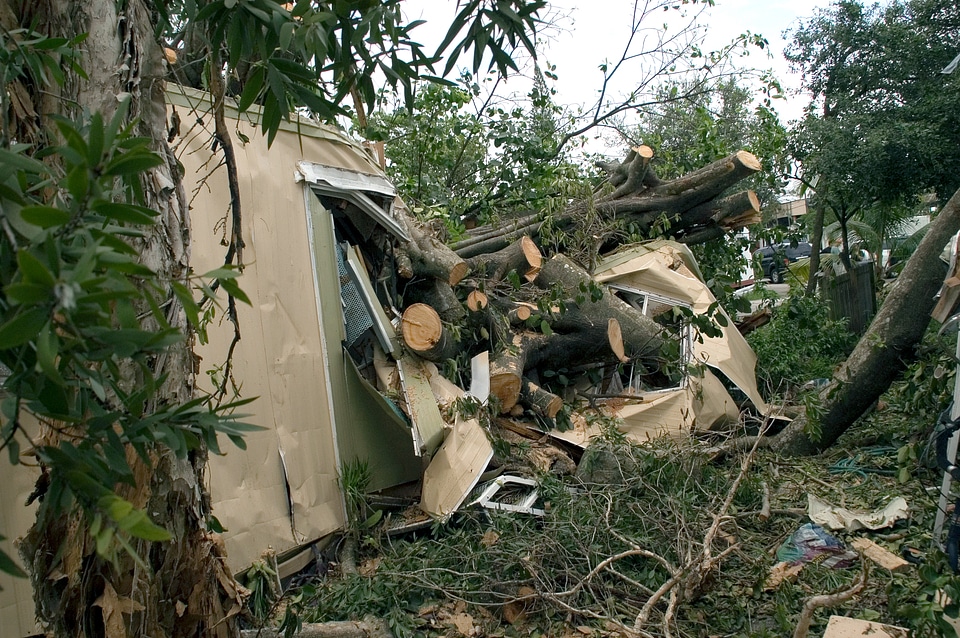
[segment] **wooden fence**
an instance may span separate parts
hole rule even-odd
[[[872,260],[854,263],[852,270],[841,274],[825,273],[820,280],[821,293],[828,305],[830,318],[834,320],[847,318],[850,331],[858,335],[863,334],[876,312],[875,275],[874,262]]]

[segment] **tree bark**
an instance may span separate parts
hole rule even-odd
[[[493,282],[501,281],[510,271],[515,271],[530,282],[535,278],[542,264],[542,256],[539,249],[531,238],[527,236],[523,236],[516,242],[497,252],[478,255],[467,260],[470,270],[475,273],[481,273],[484,278]]]
[[[554,419],[562,407],[563,402],[560,396],[553,394],[526,378],[523,378],[521,387],[520,396],[521,402],[528,407],[535,413],[550,419]]]
[[[405,256],[404,263],[409,264],[409,272],[401,271],[401,275],[408,279],[414,276],[433,277],[453,286],[460,282],[469,271],[469,267],[464,260],[436,238],[420,229],[416,223],[411,220],[407,219],[405,224],[412,241],[402,243],[401,250]]]
[[[163,448],[152,449],[150,467],[131,449],[127,456],[137,480],[123,495],[174,535],[170,542],[135,541],[134,548],[145,561],[147,567],[138,566],[126,552],[119,550],[114,563],[100,556],[89,537],[83,514],[74,509],[65,512],[44,504],[21,548],[32,579],[38,619],[56,636],[90,636],[91,628],[106,627],[110,636],[228,637],[237,633],[234,615],[240,610],[241,598],[225,561],[223,547],[205,528],[211,509],[203,477],[207,452],[200,440],[198,450],[183,459]],[[89,79],[71,76],[59,96],[40,92],[35,97],[38,113],[81,118],[98,111],[111,118],[121,94],[130,94],[129,122],[136,122],[137,134],[150,138],[166,164],[151,170],[142,181],[147,206],[158,212],[157,223],[135,242],[142,263],[158,274],[158,281],[187,281],[189,270],[190,233],[187,202],[176,162],[166,142],[163,53],[155,40],[150,6],[141,0],[118,3],[112,0],[52,0],[34,5],[6,0],[23,25],[47,30],[50,36],[71,38],[86,33],[81,64]],[[154,361],[155,378],[167,375],[156,401],[177,404],[194,398],[192,342],[183,307],[168,287],[158,299],[170,322],[188,336]],[[128,382],[133,388],[139,382],[135,370],[129,370]]]
[[[943,281],[945,270],[939,258],[945,244],[960,228],[960,190],[958,190],[942,209],[918,247],[907,263],[872,323],[851,354],[820,393],[823,409],[816,428],[808,428],[807,418],[801,415],[772,440],[772,446],[785,454],[799,455],[817,453],[827,448],[858,419],[864,414],[916,356],[916,349],[930,321],[930,314],[935,305],[935,297]],[[806,433],[806,429],[819,429],[821,435],[814,439]]]
[[[815,212],[813,232],[811,236],[811,250],[808,280],[805,287],[805,294],[809,296],[814,294],[816,289],[821,260],[820,253],[823,236],[824,222],[824,208],[822,204],[818,204]]]
[[[599,344],[605,342],[610,319],[615,319],[619,325],[626,357],[632,359],[657,354],[661,345],[660,328],[657,323],[642,314],[608,290],[604,290],[602,298],[596,301],[586,301],[581,304],[568,304],[567,312],[551,320],[551,326],[556,330],[566,330],[582,332],[589,331],[600,336]],[[558,254],[546,262],[534,283],[542,288],[549,288],[555,284],[561,284],[569,298],[573,298],[596,285],[586,271],[564,255]]]

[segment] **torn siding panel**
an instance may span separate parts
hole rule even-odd
[[[448,518],[464,501],[471,490],[475,487],[493,456],[493,449],[485,430],[475,419],[463,420],[458,418],[423,474],[423,483],[421,501],[421,508],[430,515],[441,520]]]
[[[706,285],[697,275],[699,271],[687,248],[664,239],[619,252],[612,259],[599,263],[595,278],[598,282],[626,285],[644,291],[685,302],[697,313],[704,314],[716,300]],[[768,409],[757,388],[755,375],[756,355],[727,316],[727,326],[720,326],[722,335],[718,337],[702,336],[692,342],[696,360],[718,370],[747,395],[760,413],[766,413]]]
[[[9,463],[4,452],[4,458],[0,459],[0,513],[0,532],[8,538],[0,542],[0,548],[23,568],[14,540],[25,535],[34,521],[36,506],[25,506],[26,500],[33,491],[39,473],[37,467],[25,466],[14,466]],[[42,633],[36,622],[30,579],[15,578],[0,571],[0,635],[12,638]],[[26,415],[21,415],[21,426],[32,428],[31,419]]]
[[[304,205],[303,185],[295,183],[296,161],[302,157],[298,137],[281,133],[268,154],[264,140],[247,123],[250,142],[236,145],[244,210],[245,272],[239,283],[251,299],[252,306],[238,305],[242,338],[235,353],[233,374],[244,396],[260,397],[246,408],[248,420],[268,429],[248,435],[246,453],[225,442],[226,456],[210,458],[210,484],[215,514],[228,530],[225,537],[231,568],[246,568],[268,545],[280,553],[340,528],[345,520],[335,472],[337,467],[324,362]],[[221,265],[224,249],[215,230],[226,210],[229,194],[223,169],[210,176],[191,202],[193,218],[193,269],[201,273]],[[210,157],[209,119],[207,129],[194,128],[179,149],[188,182],[205,173],[204,164]],[[203,372],[223,363],[232,334],[229,324],[210,328],[210,343],[198,349]],[[303,137],[303,153],[325,158],[342,154],[334,137]],[[202,373],[197,382],[209,389],[211,381]],[[281,448],[286,456],[286,477],[280,458]],[[294,519],[288,508],[293,501]]]

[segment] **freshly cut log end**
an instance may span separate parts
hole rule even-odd
[[[438,362],[448,358],[454,346],[453,340],[448,336],[438,313],[428,305],[416,302],[405,309],[401,318],[401,332],[404,342],[408,348],[422,357],[431,361]]]
[[[450,272],[447,280],[450,285],[454,286],[462,280],[469,272],[469,268],[465,261],[461,261],[456,263],[450,268]]]
[[[614,318],[610,318],[608,321],[607,333],[609,345],[613,353],[617,356],[621,363],[627,363],[630,359],[625,355],[625,351],[620,323]]]
[[[563,401],[561,397],[546,390],[528,379],[524,378],[522,382],[520,398],[522,402],[530,408],[535,413],[553,420],[559,412],[563,405]]]
[[[523,304],[519,304],[508,311],[507,316],[511,325],[517,325],[526,322],[532,315],[532,310],[530,306]]]
[[[744,150],[740,150],[736,154],[737,159],[741,165],[755,172],[762,170],[762,165],[756,156],[749,152]]]
[[[489,281],[501,281],[512,271],[516,271],[518,275],[525,277],[529,281],[533,281],[542,264],[542,254],[534,241],[528,236],[524,235],[516,241],[502,249],[495,252],[476,255],[465,262],[471,271],[477,272],[482,270]]]
[[[524,236],[520,241],[520,245],[527,267],[526,272],[521,274],[530,282],[534,281],[539,273],[542,266],[543,257],[541,252],[534,241],[528,236]]]
[[[508,413],[518,402],[521,390],[524,365],[524,362],[520,355],[509,351],[504,351],[490,363],[490,394],[498,399],[500,403],[501,414]],[[522,342],[521,337],[515,335],[514,342],[515,346],[519,346]],[[522,347],[518,347],[516,351],[522,353]]]
[[[472,290],[467,296],[466,305],[471,312],[479,312],[487,308],[489,301],[486,294],[478,290]]]
[[[654,150],[650,147],[646,145],[640,145],[631,148],[641,158],[648,161],[653,158],[654,154]]]

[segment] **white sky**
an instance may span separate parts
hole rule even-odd
[[[604,60],[617,61],[630,34],[633,0],[553,0],[550,4],[561,16],[559,21],[560,30],[550,35],[543,59],[556,66],[558,77],[556,103],[567,106],[581,105],[589,108],[594,102],[603,79],[598,67]],[[798,21],[811,16],[816,7],[828,6],[830,0],[717,0],[715,7],[707,9],[698,21],[706,26],[706,39],[702,48],[709,51],[721,47],[745,31],[762,34],[770,43],[769,56],[756,48],[751,55],[737,64],[742,67],[774,70],[786,89],[798,87],[798,79],[790,75],[782,54],[785,43],[781,36],[784,30],[798,25]],[[422,18],[428,21],[414,33],[429,50],[438,43],[455,13],[456,3],[452,0],[406,0],[404,9],[410,19]],[[799,117],[807,99],[801,96],[774,102],[784,124]],[[658,27],[676,12],[658,13],[649,26]],[[517,90],[525,93],[527,85],[520,79],[512,81]],[[621,92],[630,90],[624,82]]]

